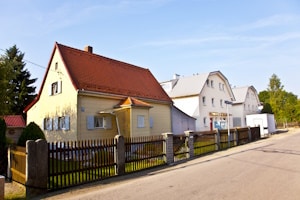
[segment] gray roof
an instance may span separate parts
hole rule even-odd
[[[174,87],[168,94],[171,98],[173,97],[188,96],[201,94],[200,93],[210,73],[205,73],[203,74],[199,74],[187,77],[180,77]]]
[[[232,102],[235,104],[240,103],[244,103],[246,99],[248,90],[251,89],[255,91],[256,93],[256,89],[252,86],[244,86],[242,87],[236,87],[232,88],[232,90],[234,94],[236,101]]]
[[[233,94],[228,81],[226,77],[219,71],[214,71],[212,72],[200,74],[196,74],[192,76],[182,77],[180,77],[174,85],[172,90],[166,93],[171,97],[171,98],[189,96],[199,95],[204,87],[206,83],[206,81],[210,75],[217,74],[221,76],[227,84],[226,83],[226,87],[228,87],[228,91],[230,92],[230,96],[234,99],[234,94]]]
[[[243,86],[245,87],[236,87],[232,88],[232,90],[234,94],[236,101],[233,103],[241,103],[245,102],[246,97],[248,90],[249,87],[247,86]]]

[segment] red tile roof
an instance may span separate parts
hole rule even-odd
[[[59,51],[71,78],[76,89],[82,89],[90,91],[135,97],[171,102],[171,100],[162,88],[149,69],[138,67],[130,64],[105,57],[84,51],[65,46],[61,44],[56,43],[55,48],[57,48]]]
[[[1,117],[5,120],[7,128],[8,127],[26,127],[26,124],[24,118],[23,119],[22,115],[8,115]]]
[[[123,96],[162,101],[172,103],[171,99],[163,89],[150,71],[151,70],[109,58],[85,51],[63,45],[56,42],[49,63],[40,91],[35,100],[23,110],[27,112],[39,99],[47,74],[48,74],[51,61],[54,55],[55,50],[58,50],[70,76],[75,89],[96,92]]]

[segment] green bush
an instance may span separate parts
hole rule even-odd
[[[20,146],[26,146],[26,141],[29,140],[45,139],[44,133],[43,132],[38,125],[33,122],[31,122],[23,131],[19,139],[17,144]]]

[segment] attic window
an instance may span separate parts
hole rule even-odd
[[[55,70],[59,69],[58,68],[58,62],[56,62],[55,65]]]
[[[60,93],[63,91],[61,90],[62,82],[60,81],[56,81],[58,82],[52,82],[54,83],[50,84],[49,89],[49,95],[52,96]]]
[[[207,86],[209,86],[209,79],[207,79],[206,82]]]

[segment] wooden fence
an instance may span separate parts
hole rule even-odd
[[[114,139],[108,139],[106,140],[84,141],[74,142],[70,142],[48,143],[49,149],[49,153],[48,160],[49,165],[48,170],[49,170],[48,177],[48,189],[53,190],[77,185],[102,179],[116,175],[115,170],[116,163],[114,161],[114,156],[115,146]]]
[[[13,180],[24,185],[26,181],[26,149],[25,147],[15,146],[11,146],[10,149],[10,167],[12,181]]]

